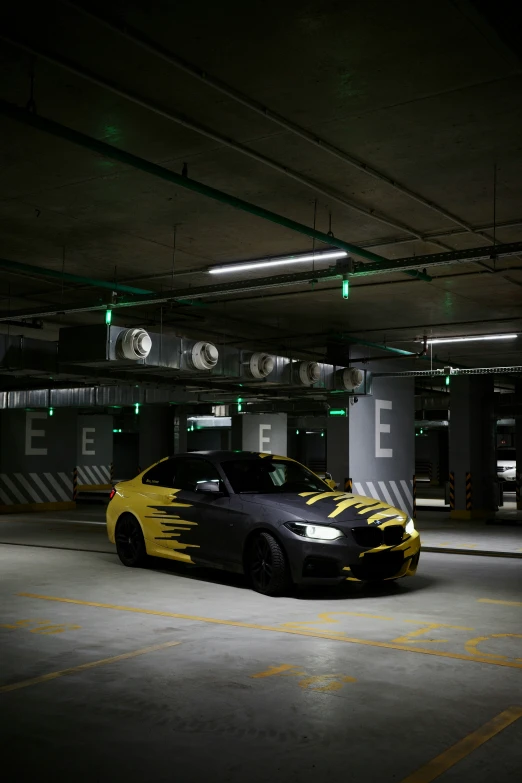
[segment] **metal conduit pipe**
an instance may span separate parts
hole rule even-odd
[[[93,152],[115,160],[156,177],[256,216],[291,230],[370,261],[380,263],[388,260],[383,257],[333,236],[317,230],[202,183],[176,173],[168,169],[53,121],[33,114],[6,101],[0,99],[0,114],[88,149]],[[410,272],[416,277],[417,272]]]
[[[405,195],[461,227],[464,231],[481,235],[489,241],[494,242],[483,230],[474,228],[456,215],[367,164],[359,160],[318,136],[284,117],[194,65],[164,48],[159,44],[147,38],[144,34],[127,24],[123,27],[100,15],[75,0],[62,0],[63,3],[86,15],[121,36],[146,50],[187,74],[197,79],[209,87],[223,94],[306,141],[371,177],[385,183],[396,191]]]
[[[123,293],[140,295],[154,293],[149,289],[144,289],[121,284],[117,283],[59,271],[52,269],[27,264],[10,260],[4,258],[0,258],[0,268],[18,273],[39,277],[49,277],[69,282],[81,284],[91,287],[108,289],[112,291]]]
[[[228,147],[261,163],[285,175],[326,197],[369,218],[409,234],[416,239],[423,240],[422,234],[410,227],[375,211],[366,208],[356,203],[291,169],[235,141],[191,120],[184,115],[167,110],[103,78],[65,58],[48,52],[33,45],[1,33],[0,38],[12,45],[62,68],[165,118]],[[429,243],[448,250],[452,248],[435,239],[427,239]]]
[[[351,358],[349,363],[358,362],[366,363],[384,360],[414,358],[412,359],[417,359],[425,357],[427,353],[427,337],[424,335],[423,342],[423,346],[420,352],[416,352],[406,351],[381,344],[374,343],[372,344],[368,341],[362,341],[358,338],[355,338],[357,344],[363,344],[368,347],[373,347],[376,349],[391,352],[393,356],[384,356],[372,357],[370,356],[358,358]],[[438,361],[436,358],[434,361]]]

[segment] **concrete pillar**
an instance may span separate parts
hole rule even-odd
[[[276,414],[240,414],[232,417],[232,448],[248,451],[270,453],[281,456],[287,456],[287,414],[283,413]]]
[[[187,450],[187,412],[185,407],[179,405],[174,407],[173,430],[173,453],[185,453]]]
[[[144,406],[139,407],[139,465],[142,470],[161,459],[172,454],[174,450],[174,409],[170,406],[156,405]],[[185,426],[185,438],[186,436],[186,424]]]
[[[415,470],[415,440],[414,427],[415,415],[413,379],[377,377],[373,379],[373,392],[371,396],[360,396],[357,403],[349,405],[349,467],[355,493],[379,499],[412,515],[413,511],[413,478]]]
[[[517,509],[522,511],[522,414],[515,417],[515,438],[516,472],[516,489],[517,493],[516,497]],[[522,382],[515,380],[515,405],[517,411],[522,409]]]
[[[496,480],[496,455],[493,376],[456,376],[451,378],[451,400],[449,434],[449,471],[454,474],[455,490],[455,507],[451,514],[455,518],[468,518],[486,516],[496,510],[495,484]]]
[[[346,417],[338,416],[329,416],[326,423],[326,468],[338,485],[339,490],[343,491],[351,489],[347,483],[347,479],[351,478],[350,469],[349,421],[348,411]]]
[[[20,410],[2,410],[0,421],[0,511],[7,512],[32,510],[36,511],[74,508],[72,479],[77,457],[77,413],[74,409],[57,408],[30,411]]]
[[[78,485],[102,488],[111,487],[111,468],[113,461],[113,415],[93,414],[95,415],[77,415],[77,452],[76,465],[78,469]]]

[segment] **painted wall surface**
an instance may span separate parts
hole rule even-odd
[[[414,400],[414,382],[412,378],[373,378],[373,395],[359,398],[358,403],[349,406],[349,466],[354,492],[382,500],[411,514],[413,503],[413,477],[415,469]]]
[[[248,451],[272,453],[276,455],[287,456],[287,416],[284,412],[280,414],[246,414],[233,417],[232,430],[232,439],[233,447]]]
[[[158,406],[142,406],[138,415],[139,445],[139,464],[142,471],[157,461],[172,454],[174,450],[174,409],[170,406]]]
[[[72,501],[72,476],[76,461],[77,413],[74,409],[55,409],[52,416],[46,410],[36,411],[14,410],[2,411],[0,418],[0,504],[5,505]]]
[[[91,415],[78,415],[77,430],[77,455],[76,464],[78,468],[78,484],[106,484],[110,482],[110,466],[113,461],[113,419],[112,415],[95,414]]]

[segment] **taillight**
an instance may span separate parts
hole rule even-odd
[[[114,487],[110,492],[109,497],[109,501],[113,499],[113,498],[116,493],[116,489]]]

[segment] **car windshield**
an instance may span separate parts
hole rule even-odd
[[[305,467],[293,461],[267,457],[265,458],[227,461],[222,463],[222,467],[233,489],[236,494],[247,493],[255,494],[294,493],[320,491],[329,491],[330,487]]]

